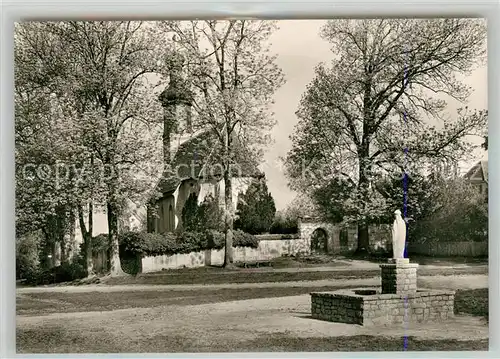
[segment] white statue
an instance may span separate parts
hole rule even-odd
[[[395,215],[395,219],[393,225],[392,234],[393,256],[394,259],[404,258],[405,243],[406,237],[406,224],[401,215],[401,211],[397,209],[394,213]]]

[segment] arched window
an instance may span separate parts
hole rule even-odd
[[[160,233],[164,232],[165,226],[164,208],[163,203],[160,202],[160,214],[158,220],[158,230]]]

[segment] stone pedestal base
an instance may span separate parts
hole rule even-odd
[[[341,290],[333,292],[311,293],[311,312],[313,318],[322,320],[367,326],[390,325],[410,325],[414,323],[432,323],[454,317],[454,291],[448,291],[434,290],[403,295],[393,294],[356,294],[364,291]]]
[[[389,263],[380,265],[381,270],[382,294],[399,294],[416,293],[417,289],[417,272],[418,264],[411,264],[407,258],[400,259],[393,259],[389,260]]]

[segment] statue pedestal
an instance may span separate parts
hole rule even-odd
[[[417,290],[417,272],[418,264],[410,263],[408,258],[400,258],[396,259],[390,259],[387,264],[381,264],[380,267],[381,268],[382,294],[400,294],[415,293]]]

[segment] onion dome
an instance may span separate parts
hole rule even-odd
[[[161,94],[160,93],[159,99],[163,106],[182,104],[189,106],[192,105],[193,95],[189,88],[189,84],[182,78],[182,68],[185,61],[184,56],[178,53],[173,53],[167,60],[167,66],[169,70],[169,75],[170,79],[169,84]]]

